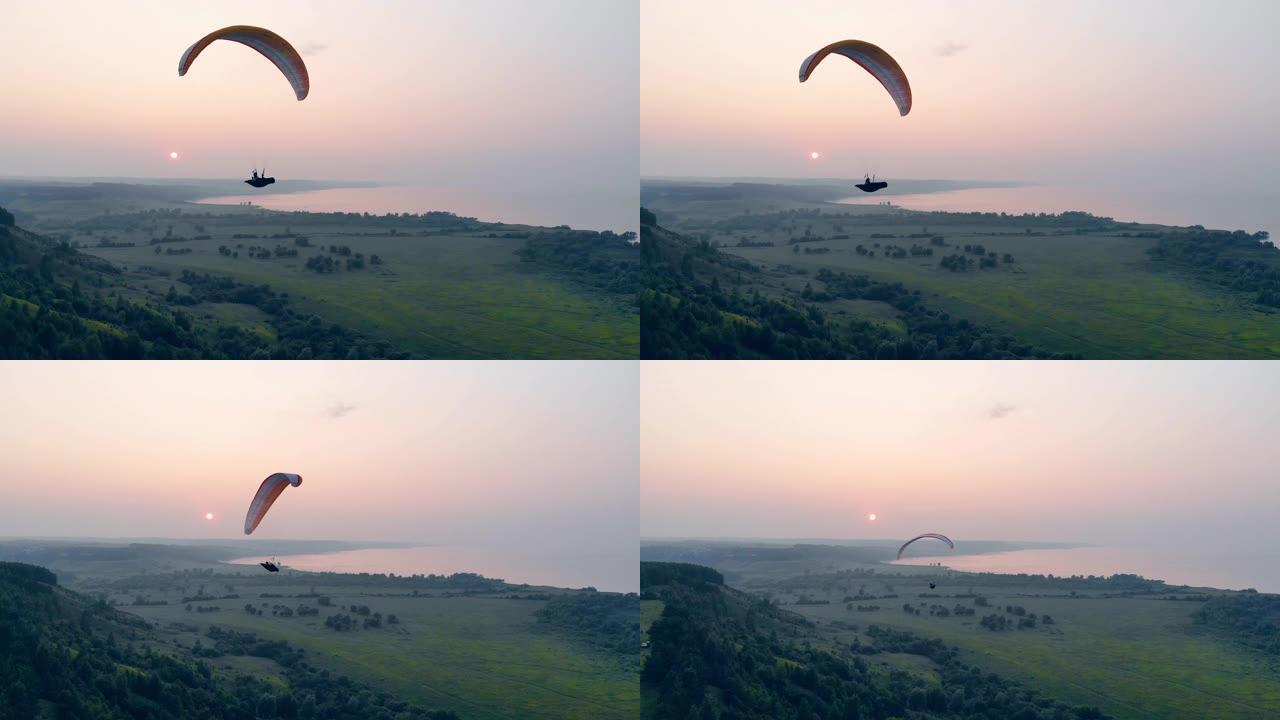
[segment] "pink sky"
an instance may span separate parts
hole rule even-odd
[[[636,185],[638,13],[634,4],[580,0],[511,3],[504,0],[389,0],[364,4],[331,0],[221,0],[215,3],[176,3],[153,0],[107,3],[90,0],[15,0],[4,4],[4,40],[0,45],[0,173],[5,175],[187,177],[241,177],[256,163],[295,178],[391,181],[483,189],[564,185],[582,189]],[[262,57],[247,47],[222,41],[207,48],[185,78],[176,74],[181,51],[212,30],[235,24],[260,25],[281,34],[303,54],[311,75],[311,96],[297,103],[284,78]]]
[[[1279,539],[1280,486],[1275,476],[1280,463],[1280,365],[1264,362],[1165,362],[1015,363],[958,361],[941,363],[831,362],[732,362],[644,363],[641,381],[641,533],[647,537],[888,538],[934,531],[968,539],[1195,544],[1219,549],[1275,545]]]
[[[7,536],[241,537],[245,511],[261,480],[276,471],[301,473],[304,485],[286,491],[253,537],[344,540],[383,539],[551,550],[588,547],[617,552],[634,548],[637,535],[637,366],[631,363],[440,362],[377,363],[107,362],[0,363],[0,396],[5,398],[5,430],[0,436],[0,534]]]
[[[852,177],[872,168],[897,177],[1045,181],[1093,181],[1166,190],[1181,187],[1191,178],[1216,182],[1221,190],[1279,184],[1280,85],[1274,82],[1274,30],[1280,23],[1280,4],[1265,0],[1242,0],[1229,4],[1181,0],[1086,0],[1052,3],[1017,0],[897,0],[877,3],[840,0],[646,0],[641,7],[641,172],[647,176]],[[827,43],[850,38],[874,42],[895,57],[906,71],[914,92],[914,109],[901,118],[887,94],[870,75],[842,57],[829,57],[803,86],[796,76],[802,59]],[[810,161],[810,151],[822,152],[822,160]]]

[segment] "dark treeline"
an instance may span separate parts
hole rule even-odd
[[[250,634],[210,628],[211,649],[199,644],[190,655],[171,646],[157,652],[152,628],[142,620],[56,586],[56,576],[40,567],[0,562],[0,720],[29,720],[40,716],[68,720],[349,720],[459,720],[455,712],[423,710],[307,663],[302,652],[283,642],[263,641]],[[272,660],[284,668],[288,687],[253,676],[217,673],[202,657],[245,654]]]
[[[1222,633],[1243,644],[1280,659],[1280,596],[1260,594],[1250,591],[1210,598],[1192,616],[1195,622]]]
[[[689,567],[704,570],[708,567],[717,567],[756,562],[789,562],[811,564],[815,567],[828,566],[832,563],[860,563],[873,564],[893,559],[894,553],[892,547],[818,545],[801,543],[793,545],[747,546],[723,543],[666,543],[641,545],[641,560],[661,561],[666,565],[697,562]],[[836,573],[872,576],[876,574],[875,568],[857,569]],[[817,575],[807,575],[796,579],[797,584]],[[776,583],[780,588],[791,580],[780,580]],[[723,578],[714,582],[725,582]]]
[[[363,227],[409,232],[426,229],[440,231],[461,232],[504,228],[501,223],[489,223],[443,211],[433,211],[422,213],[387,213],[380,215],[368,213],[263,211],[249,215],[212,212],[193,212],[189,209],[164,208],[133,212],[110,212],[72,223],[69,227],[81,233],[102,232],[144,232],[157,233],[165,229],[165,235],[171,237],[173,224],[183,222],[200,224],[199,232],[254,226],[260,226],[265,222],[288,222],[291,215],[305,215],[307,226],[349,226],[356,221]],[[295,235],[287,226],[283,233],[269,233],[261,237],[287,238]],[[243,238],[258,237],[257,233],[235,233]]]
[[[456,573],[449,575],[401,575],[377,573],[353,573],[309,572],[305,577],[310,581],[327,588],[354,587],[386,590],[392,593],[412,595],[427,592],[466,594],[501,593],[525,586],[511,585],[500,579],[487,578],[475,573]],[[212,584],[234,584],[253,585],[267,574],[252,575],[206,572],[197,574],[176,571],[169,573],[152,573],[131,576],[112,581],[104,586],[116,592],[139,590],[164,591],[183,584],[191,577]],[[287,596],[297,598],[322,597],[312,593]],[[259,597],[278,598],[282,595],[266,593]],[[323,598],[320,605],[328,605],[328,598]]]
[[[85,185],[42,184],[7,182],[0,185],[0,202],[11,202],[20,198],[24,198],[46,202],[50,201],[63,202],[109,201],[122,204],[140,199],[183,202],[194,196],[192,187],[176,185],[139,185],[119,183],[96,182]]]
[[[1186,586],[1171,586],[1160,580],[1155,580],[1132,574],[1116,574],[1108,576],[1061,576],[1034,574],[965,573],[959,578],[946,575],[911,575],[913,580],[933,580],[967,588],[962,592],[928,594],[923,592],[920,597],[936,597],[960,599],[975,598],[982,607],[986,599],[974,595],[967,585],[978,584],[987,587],[1024,587],[1031,584],[1042,590],[1044,596],[1061,597],[1109,596],[1113,597],[1158,596],[1199,598],[1198,594]],[[828,573],[815,573],[776,580],[768,585],[772,590],[783,592],[851,590],[857,584],[873,578],[887,583],[905,578],[899,575],[877,572],[873,569],[854,569]],[[872,595],[855,596],[849,599],[874,599]]]
[[[753,292],[744,296],[738,286],[762,280],[759,269],[748,261],[723,254],[708,243],[694,243],[657,226],[651,213],[642,209],[641,245],[644,259],[640,297],[641,335],[641,358],[654,359],[844,358],[854,356],[828,325],[816,305],[801,307]],[[888,331],[880,331],[877,341],[890,337]],[[725,283],[733,288],[726,293]]]
[[[635,657],[640,641],[639,612],[639,597],[635,594],[582,592],[578,593],[554,595],[536,614],[540,623],[583,639],[591,644],[630,657]]]
[[[1069,707],[992,673],[985,673],[959,659],[957,651],[938,640],[926,640],[909,633],[870,626],[866,632],[875,645],[826,650],[813,646],[817,637],[809,621],[727,587],[702,581],[687,585],[681,581],[687,572],[643,571],[642,577],[669,579],[672,584],[642,587],[642,593],[664,600],[663,616],[650,627],[651,653],[642,671],[642,685],[648,689],[653,717],[662,720],[706,719],[711,720],[885,720],[890,717],[905,720],[1078,720],[1108,717],[1097,708]],[[936,664],[936,680],[902,670],[872,668],[859,654],[877,652],[903,653],[924,656]]]
[[[817,302],[829,302],[836,299],[857,299],[884,302],[898,311],[900,320],[907,328],[908,338],[891,337],[879,339],[879,345],[871,349],[876,339],[869,335],[863,345],[863,351],[873,351],[875,355],[863,355],[880,359],[989,359],[1066,358],[1075,356],[1053,353],[1028,344],[1019,343],[1010,335],[1000,335],[989,329],[924,305],[919,290],[910,290],[901,283],[877,281],[866,276],[821,269],[815,278],[825,285],[824,291],[806,290],[801,297]]]
[[[917,222],[927,222],[931,213],[913,212],[897,217],[857,212],[837,213],[828,208],[799,208],[763,213],[746,212],[727,219],[699,222],[682,218],[682,226],[695,233],[712,232],[723,234],[750,232],[775,234],[807,231],[815,226],[830,225],[838,234],[846,234],[861,227],[883,227],[887,222],[905,225]],[[1026,213],[1022,214],[967,212],[947,212],[944,217],[948,226],[965,225],[997,226],[1003,229],[989,234],[993,236],[1018,236],[1077,235],[1108,232],[1139,227],[1136,223],[1117,222],[1113,219],[1076,211],[1060,213]],[[919,232],[893,233],[870,233],[871,239],[931,239],[931,244],[946,246],[946,242],[932,242],[933,235],[926,226]]]
[[[383,613],[373,610],[367,605],[351,605],[340,608],[352,614],[340,613],[327,617],[324,625],[332,630],[344,632],[362,629],[366,630],[383,628],[385,619],[385,625],[396,625],[400,622],[396,614],[390,614],[384,617]],[[314,614],[318,614],[318,609],[314,609]]]
[[[95,286],[107,285],[109,276],[119,273],[109,264],[81,254],[64,243],[53,243],[13,227],[13,215],[0,210],[0,307],[0,356],[17,359],[78,358],[125,359],[147,357],[147,338],[163,341],[167,347],[183,352],[194,352],[195,341],[188,316],[163,315],[147,307],[131,303],[120,297],[106,298]]]
[[[183,306],[204,303],[239,303],[253,306],[267,314],[277,333],[274,343],[268,343],[243,331],[229,332],[227,328],[219,328],[215,341],[215,349],[227,357],[257,359],[373,359],[406,356],[392,351],[389,342],[370,340],[359,334],[334,323],[326,323],[316,316],[299,313],[292,310],[288,293],[277,293],[266,285],[249,285],[226,278],[184,270],[180,279],[190,288],[188,295],[176,295],[172,301]],[[254,337],[250,343],[245,342],[246,336]]]
[[[1000,359],[1075,357],[1050,352],[925,305],[920,294],[897,282],[881,282],[865,276],[823,270],[817,275],[824,289],[808,286],[798,295],[784,288],[771,295],[759,290],[767,283],[763,272],[751,262],[724,254],[705,241],[695,242],[660,227],[654,214],[642,208],[641,242],[644,259],[641,299],[641,357],[655,359]],[[878,324],[856,320],[842,324],[827,315],[821,305],[845,298],[885,302],[898,312],[907,332],[905,337]]]
[[[738,182],[727,185],[718,186],[697,184],[670,184],[646,183],[641,186],[642,202],[656,202],[668,198],[676,198],[686,201],[690,200],[716,202],[762,200],[788,200],[802,202],[825,202],[838,199],[847,194],[848,190],[837,185],[801,185]]]
[[[641,562],[641,587],[665,585],[675,585],[695,587],[701,584],[720,586],[724,584],[723,575],[712,568],[690,563],[666,562]]]
[[[1196,226],[1188,230],[1171,231],[1160,233],[1156,244],[1147,251],[1154,261],[1187,271],[1204,280],[1219,286],[1251,295],[1258,304],[1275,308],[1280,307],[1280,254],[1266,232],[1249,233],[1208,230]]]
[[[639,250],[634,242],[634,233],[617,234],[609,232],[578,231],[562,229],[530,233],[524,245],[515,252],[524,262],[543,266],[556,271],[567,272],[575,281],[630,299],[634,298],[639,286],[640,270]]]

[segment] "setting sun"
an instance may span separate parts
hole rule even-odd
[[[175,151],[171,151],[169,154],[169,158],[172,159],[177,159],[179,154]]]
[[[810,158],[815,160],[819,158],[820,154],[816,151],[810,153]]]
[[[205,514],[205,519],[208,520],[213,520],[214,518],[214,514],[210,512]]]
[[[874,513],[872,513],[868,515],[868,520],[870,521],[874,521],[877,519],[877,515]]]

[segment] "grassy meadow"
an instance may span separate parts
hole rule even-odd
[[[375,216],[352,213],[276,212],[252,206],[199,205],[179,198],[200,196],[199,188],[130,185],[0,187],[0,200],[15,212],[20,226],[105,261],[120,271],[100,293],[118,294],[131,302],[180,309],[211,332],[230,325],[273,340],[277,330],[262,309],[248,304],[200,301],[194,307],[181,302],[191,289],[181,280],[184,272],[210,275],[287,294],[290,309],[388,344],[392,352],[416,358],[623,359],[639,357],[639,321],[633,295],[618,278],[607,291],[596,273],[610,273],[609,267],[639,266],[636,250],[589,233],[565,240],[572,252],[525,257],[528,243],[557,237],[563,229],[484,222],[443,212]]]
[[[535,613],[544,601],[507,599],[493,596],[391,597],[359,587],[327,587],[318,582],[313,590],[330,598],[335,607],[313,617],[280,617],[248,614],[243,605],[316,605],[315,599],[263,598],[239,585],[241,599],[195,603],[222,609],[203,613],[185,611],[179,593],[165,593],[174,599],[171,605],[125,608],[165,628],[196,627],[198,632],[178,630],[174,639],[188,647],[201,637],[209,624],[254,632],[263,638],[284,640],[309,652],[312,663],[362,681],[422,706],[455,710],[461,717],[491,720],[522,718],[634,718],[639,705],[634,669],[571,638],[540,628]],[[323,625],[325,616],[345,605],[368,605],[373,611],[396,615],[401,623],[375,630],[338,632]],[[287,595],[311,593],[313,585],[282,577],[269,593]],[[255,582],[255,591],[269,587]]]
[[[843,548],[848,562],[832,561],[833,549],[810,546],[781,558],[751,557],[753,552],[722,546],[697,550],[723,564],[726,582],[772,601],[814,622],[811,639],[842,653],[859,644],[874,646],[877,641],[867,632],[870,625],[909,631],[960,649],[964,662],[1021,682],[1066,703],[1096,707],[1123,720],[1187,720],[1210,717],[1231,720],[1280,716],[1280,664],[1194,623],[1192,615],[1206,598],[1225,592],[1202,588],[1141,589],[1141,580],[1131,586],[1038,577],[962,573],[924,566],[892,566],[870,560],[879,548]],[[880,653],[863,656],[873,666],[931,675],[932,664],[920,655]],[[1009,629],[991,630],[981,624],[988,614],[1007,618]],[[1032,613],[1039,617],[1035,627],[1018,628],[1016,622]],[[973,615],[955,613],[957,607],[973,610]],[[903,610],[906,603],[920,613]],[[768,551],[783,556],[784,548]],[[671,547],[658,550],[670,556]]]
[[[764,269],[766,282],[734,289],[794,301],[805,288],[820,294],[827,285],[816,277],[823,270],[867,276],[873,280],[902,283],[908,290],[918,291],[924,304],[1050,351],[1080,354],[1088,358],[1272,358],[1280,356],[1280,320],[1273,310],[1254,302],[1252,296],[1217,287],[1185,273],[1158,267],[1147,254],[1163,226],[1102,222],[1088,215],[1067,213],[1060,216],[1009,216],[909,211],[889,206],[848,205],[795,198],[794,186],[713,195],[705,188],[661,187],[649,190],[644,202],[663,226],[746,259]],[[866,321],[905,335],[898,312],[886,302],[837,299],[821,303],[829,318],[835,322]],[[943,256],[981,257],[963,249],[977,246],[1001,259],[997,266],[954,271],[940,265]],[[910,254],[914,246],[931,254]]]
[[[150,246],[147,231],[112,233],[121,242],[136,242],[134,247],[99,248],[81,236],[83,250],[123,267],[138,293],[165,293],[171,285],[182,293],[181,271],[221,274],[249,284],[266,284],[290,294],[302,309],[385,341],[418,357],[489,358],[635,357],[640,326],[632,311],[561,278],[527,269],[513,252],[524,243],[519,239],[490,237],[490,230],[445,232],[425,237],[394,228],[373,232],[354,219],[348,224],[309,224],[307,214],[278,215],[253,212],[186,219],[174,223],[174,235],[188,237],[211,234],[211,239]],[[249,258],[248,246],[294,248],[293,238],[271,239],[272,233],[303,234],[314,247],[345,246],[368,257],[378,255],[383,264],[349,272],[317,273],[305,268],[305,258],[318,254],[315,250],[290,257]],[[211,306],[194,310],[254,323],[252,309]],[[231,247],[239,258],[218,253],[218,247]],[[171,249],[189,249],[191,253],[168,255]],[[528,229],[504,226],[503,233]],[[257,236],[250,239],[234,239],[236,234]]]
[[[634,718],[640,713],[637,648],[622,652],[604,645],[611,637],[546,621],[537,614],[555,597],[589,593],[547,587],[512,585],[475,576],[400,577],[300,572],[286,568],[276,575],[254,566],[225,563],[246,550],[235,543],[200,546],[39,543],[0,543],[0,557],[24,556],[52,567],[70,587],[151,622],[154,630],[143,637],[157,650],[199,654],[198,647],[211,648],[210,628],[253,633],[263,640],[283,640],[304,651],[308,664],[342,675],[420,707],[453,711],[466,720]],[[248,672],[284,684],[285,670],[267,658],[226,655],[207,659],[221,673]],[[350,616],[356,626],[339,630],[325,622]],[[381,623],[365,627],[377,614]]]
[[[846,610],[843,594],[813,595],[813,599],[829,599],[831,603],[787,607],[818,622],[838,643],[849,644],[860,634],[838,626],[843,623],[877,624],[940,639],[967,652],[965,658],[986,670],[1026,682],[1065,702],[1099,707],[1116,717],[1129,719],[1254,718],[1280,715],[1280,668],[1260,662],[1256,655],[1200,631],[1190,618],[1199,603],[1136,597],[1043,597],[1047,589],[1029,580],[1023,585],[986,586],[961,577],[942,582],[940,590],[930,590],[925,579],[895,578],[891,581],[899,599],[853,601],[854,611]],[[993,631],[980,626],[980,617],[994,613],[1005,614],[1005,606],[1022,606],[1029,612],[1053,617],[1055,624],[1034,629]],[[903,603],[973,606],[973,600],[947,597],[970,590],[986,598],[991,607],[976,607],[976,615],[963,617],[906,614]],[[879,611],[857,612],[857,605],[880,605]]]

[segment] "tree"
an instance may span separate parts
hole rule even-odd
[[[276,701],[274,695],[264,695],[258,700],[256,711],[258,718],[264,718],[268,719],[277,717],[276,710]]]

